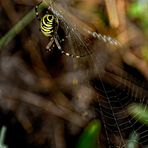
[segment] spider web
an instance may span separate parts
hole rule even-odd
[[[99,110],[96,106],[96,109],[99,113],[101,115],[106,133],[108,143],[109,147],[115,147],[113,146],[120,147],[126,147],[126,141],[128,139],[125,139],[130,132],[138,133],[139,137],[139,141],[136,142],[142,144],[147,144],[148,140],[148,131],[147,127],[140,123],[132,117],[130,117],[127,111],[127,106],[132,103],[135,102],[140,102],[141,104],[145,104],[146,98],[139,93],[141,93],[139,89],[139,88],[132,83],[125,81],[124,83],[115,85],[115,86],[105,83],[100,80],[100,84],[96,86],[98,91],[103,96],[105,96],[105,98],[104,99],[100,101],[100,94],[98,96],[98,102]],[[113,142],[118,135],[118,137],[120,142],[114,146]],[[125,87],[128,85],[128,88]],[[131,90],[128,89],[131,88]]]
[[[129,75],[129,73],[124,70],[123,67],[117,66],[114,71],[114,65],[109,65],[107,70],[105,68],[109,61],[108,60],[110,54],[106,54],[105,51],[112,45],[118,47],[121,45],[117,41],[108,36],[99,34],[91,28],[83,23],[77,20],[74,15],[70,15],[69,11],[70,7],[68,7],[68,1],[64,2],[61,6],[59,2],[52,4],[52,8],[53,14],[57,16],[61,22],[61,26],[64,31],[66,37],[63,42],[66,44],[63,49],[67,52],[71,52],[71,54],[78,54],[83,55],[87,54],[88,55],[85,59],[89,64],[89,72],[88,74],[90,79],[93,79],[92,83],[94,87],[98,94],[96,100],[95,105],[96,117],[100,115],[106,136],[107,143],[106,147],[113,148],[111,147],[121,148],[125,148],[130,133],[137,133],[139,137],[138,142],[141,145],[148,145],[148,129],[145,125],[138,122],[135,118],[130,116],[127,111],[128,105],[134,102],[147,105],[147,95],[142,87],[137,81],[137,79]],[[83,59],[80,59],[77,64],[82,63]],[[66,51],[66,47],[71,50]],[[73,60],[74,62],[78,62],[74,59]],[[99,52],[97,51],[99,46]],[[82,28],[83,24],[85,26]]]
[[[120,46],[120,43],[116,40],[112,38],[109,36],[103,35],[94,31],[94,30],[85,23],[81,21],[73,14],[66,10],[66,9],[70,10],[69,9],[70,6],[65,4],[64,7],[63,7],[54,1],[55,2],[51,4],[53,5],[49,5],[48,9],[52,11],[53,14],[57,17],[59,21],[59,25],[60,31],[62,30],[63,31],[62,33],[60,32],[59,34],[64,34],[63,37],[58,37],[60,38],[60,42],[66,42],[67,46],[71,47],[70,48],[70,50],[66,48],[63,48],[63,52],[64,51],[71,54],[75,56],[80,55],[78,56],[83,57],[90,54],[91,52],[89,45],[93,43],[90,43],[92,38],[97,40],[101,40],[106,43],[116,46]],[[64,4],[63,2],[62,4]]]

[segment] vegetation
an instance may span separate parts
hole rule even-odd
[[[51,24],[53,33],[50,38],[45,36],[39,30],[43,24],[35,19],[35,6],[40,2],[35,0],[14,0],[16,1],[7,0],[5,1],[0,1],[0,90],[0,123],[2,127],[0,137],[0,148],[12,147],[19,148],[29,148],[45,148],[49,147],[56,148],[107,148],[111,147],[146,148],[148,145],[148,116],[147,101],[148,95],[147,91],[148,77],[148,13],[147,15],[148,4],[147,0],[124,1],[106,0],[102,1],[96,0],[44,0],[39,6],[39,16],[42,17],[48,13],[54,16],[58,21],[58,28],[55,32],[55,23]],[[65,54],[79,55],[81,58],[73,58]],[[52,37],[58,39],[50,42]],[[48,51],[46,46],[50,46]]]

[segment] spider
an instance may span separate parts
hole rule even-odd
[[[55,15],[48,11],[47,15],[46,13],[41,19],[39,15],[38,9],[39,5],[43,2],[41,2],[35,6],[35,11],[37,20],[40,21],[40,30],[45,36],[50,38],[50,40],[46,47],[47,50],[51,51],[50,47],[54,44],[56,44],[57,47],[60,52],[65,55],[73,58],[79,58],[82,57],[78,55],[74,55],[64,51],[61,47],[61,46],[58,40],[59,38],[57,31],[58,31],[59,25],[59,20]]]

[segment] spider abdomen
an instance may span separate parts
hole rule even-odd
[[[54,33],[56,28],[57,28],[57,21],[55,17],[53,17],[55,16],[51,14],[47,14],[43,16],[40,23],[40,27],[41,31],[44,35],[48,37],[53,36]]]

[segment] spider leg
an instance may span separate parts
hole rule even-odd
[[[80,56],[78,55],[74,55],[64,51],[64,49],[63,51],[56,37],[54,37],[54,40],[58,49],[59,49],[61,53],[67,56],[74,58],[80,58]]]
[[[43,2],[42,1],[38,3],[35,7],[35,12],[37,20],[39,20],[40,22],[41,19],[39,15],[38,9],[39,5]]]
[[[52,37],[46,47],[47,50],[51,51],[50,47],[51,47],[54,41],[54,38]]]
[[[51,5],[56,1],[54,0],[52,1],[51,2],[49,8],[48,6],[48,11],[51,11]]]

